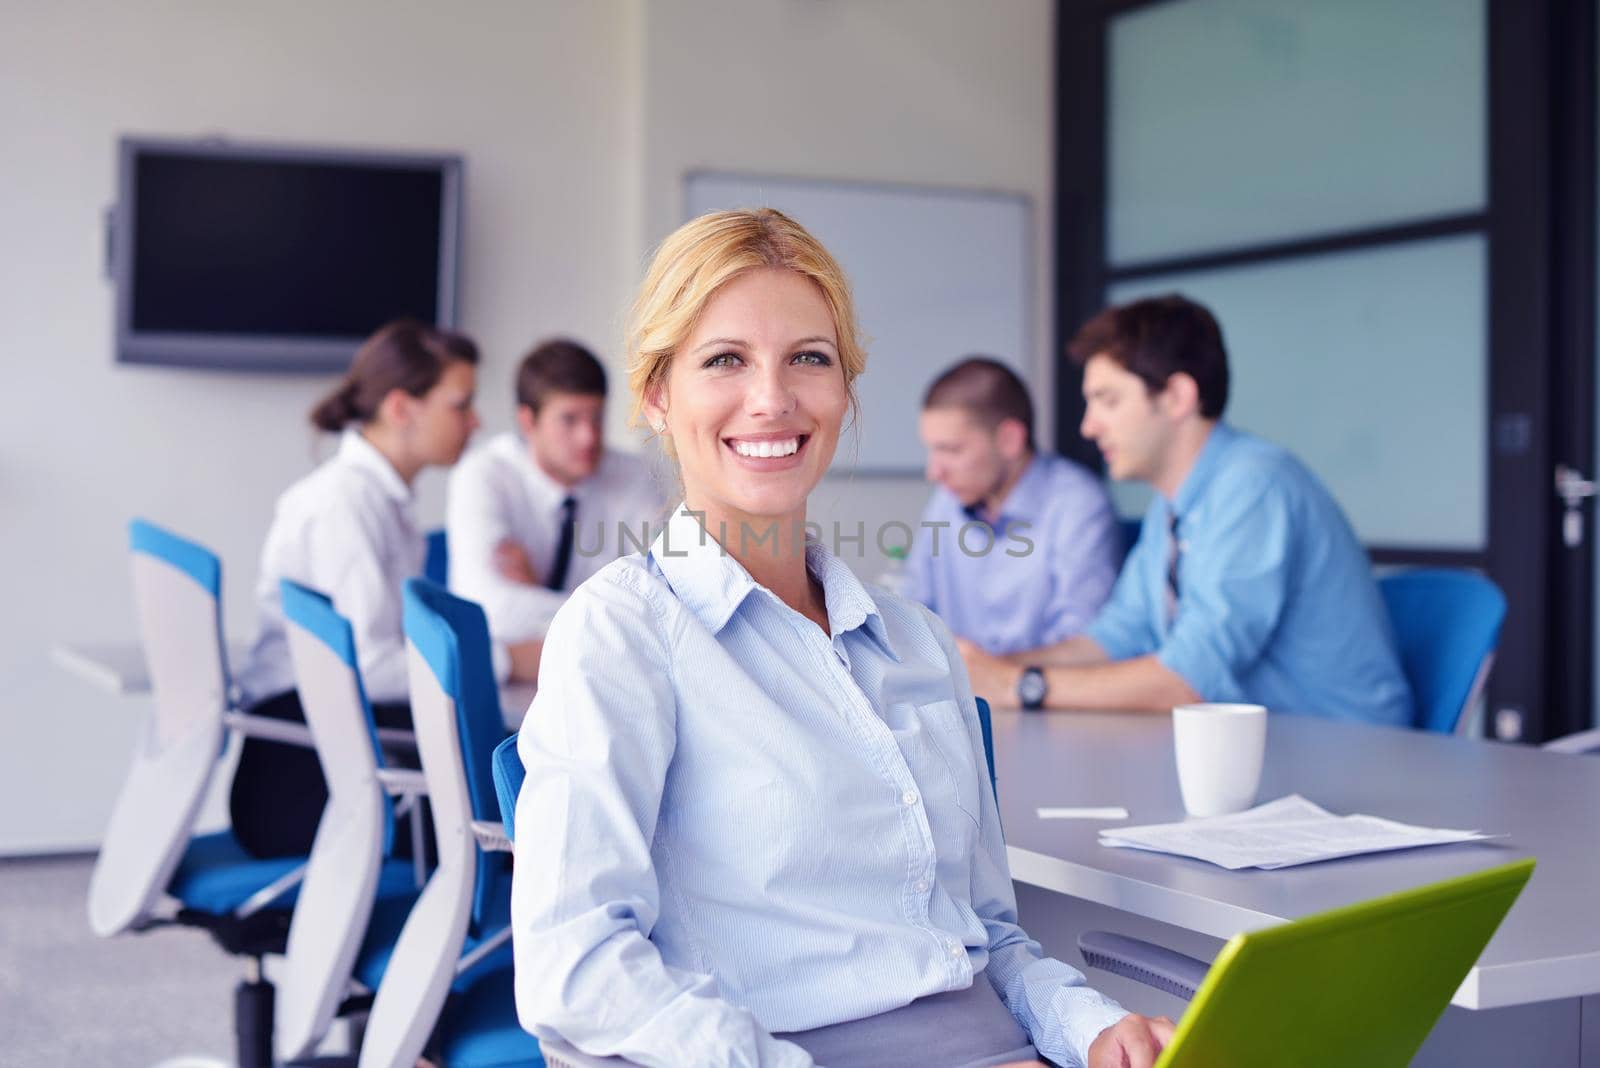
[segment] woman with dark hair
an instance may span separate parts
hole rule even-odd
[[[412,514],[412,483],[422,468],[455,464],[479,422],[473,408],[477,346],[467,337],[404,319],[385,324],[362,344],[344,378],[309,414],[316,429],[342,434],[337,452],[280,496],[262,552],[256,595],[261,629],[238,681],[253,715],[304,722],[289,653],[279,590],[284,577],[327,593],[353,627],[363,684],[380,725],[410,727],[405,648],[402,630],[402,581],[421,572],[426,545]],[[257,857],[307,853],[328,794],[316,756],[310,749],[253,738],[245,741],[230,793],[233,830],[242,846]]]

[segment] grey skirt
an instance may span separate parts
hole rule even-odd
[[[802,1046],[822,1068],[980,1068],[1039,1057],[1027,1036],[1003,1004],[984,973],[977,974],[970,988],[924,997],[898,1009],[861,1019],[798,1032],[781,1033],[775,1036]]]

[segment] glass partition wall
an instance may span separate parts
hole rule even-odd
[[[1291,448],[1330,485],[1377,564],[1474,567],[1497,579],[1511,603],[1489,702],[1488,730],[1507,738],[1542,739],[1591,723],[1590,663],[1596,656],[1588,530],[1574,547],[1562,540],[1567,508],[1554,492],[1558,463],[1590,476],[1600,467],[1595,451],[1595,106],[1593,0],[1174,0],[1091,3],[1063,2],[1058,35],[1058,342],[1102,304],[1176,290],[1210,305],[1221,321],[1235,374],[1229,421]],[[1075,433],[1082,409],[1077,370],[1063,364],[1056,393],[1061,451],[1095,464],[1098,458]],[[1134,512],[1144,496],[1119,486],[1118,506]],[[1576,505],[1586,525],[1593,504]]]

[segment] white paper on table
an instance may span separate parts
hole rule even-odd
[[[1496,837],[1478,832],[1417,827],[1366,815],[1336,816],[1298,795],[1291,795],[1238,814],[1131,828],[1105,828],[1099,833],[1102,846],[1142,849],[1201,859],[1231,870],[1254,867],[1268,870],[1347,856]]]

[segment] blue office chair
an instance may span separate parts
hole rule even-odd
[[[437,528],[426,532],[426,552],[423,568],[423,577],[440,586],[448,586],[448,543],[445,529]]]
[[[250,959],[249,975],[235,991],[236,1059],[241,1068],[264,1068],[272,1063],[274,988],[262,976],[262,957],[285,951],[290,915],[305,868],[306,857],[258,859],[246,853],[229,830],[194,837],[194,822],[229,736],[239,733],[309,747],[311,738],[305,726],[247,715],[233,707],[221,630],[219,558],[204,547],[144,520],[133,520],[129,529],[135,605],[154,698],[153,715],[141,728],[128,773],[106,829],[89,886],[88,910],[91,927],[101,937],[177,924],[202,928],[227,952]],[[175,912],[163,904],[168,896],[178,903]]]
[[[1476,701],[1489,675],[1507,600],[1492,580],[1471,572],[1442,569],[1414,569],[1383,576],[1378,583],[1396,633],[1403,670],[1412,692],[1415,728],[1448,734],[1464,726],[1464,712]]]
[[[280,585],[287,638],[300,698],[328,787],[328,798],[317,828],[288,936],[278,1001],[275,1045],[280,1061],[311,1055],[337,1015],[363,1011],[378,986],[404,918],[416,901],[425,880],[419,822],[413,818],[413,857],[393,857],[396,816],[405,814],[394,800],[399,796],[406,811],[414,808],[422,787],[420,772],[385,767],[380,735],[361,682],[353,629],[325,595],[286,579]],[[384,731],[391,743],[412,743],[410,731]]]
[[[435,1061],[451,1068],[514,1064],[543,1065],[538,1042],[521,1027],[516,1017],[509,942],[510,862],[507,843],[492,833],[480,845],[474,824],[487,825],[499,813],[490,768],[494,747],[506,734],[493,670],[487,624],[481,608],[426,580],[413,578],[404,585],[404,610],[413,721],[433,813],[440,862],[401,931],[369,1019],[359,1061],[362,1068],[409,1068],[431,1044]]]

